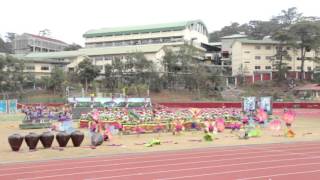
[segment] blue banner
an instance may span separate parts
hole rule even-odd
[[[15,99],[11,99],[13,100],[8,100],[9,109],[9,113],[16,113],[17,111],[17,100]]]
[[[7,113],[7,101],[5,100],[0,100],[0,113]]]

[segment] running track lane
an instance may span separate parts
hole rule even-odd
[[[131,154],[72,159],[44,161],[40,162],[22,163],[8,164],[0,165],[0,180],[7,180],[16,179],[35,180],[88,179],[96,180],[105,179],[117,179],[115,180],[134,179],[140,180],[151,179],[173,180],[176,179],[205,179],[226,180],[230,179],[253,180],[277,180],[281,179],[288,180],[299,180],[303,179],[308,180],[316,180],[320,179],[320,141],[314,141],[312,142],[286,143],[262,145],[232,146],[228,147],[206,148],[187,150]]]

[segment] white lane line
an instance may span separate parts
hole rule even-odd
[[[141,159],[152,158],[156,157],[159,158],[163,158],[173,156],[173,157],[180,156],[192,156],[194,155],[209,154],[214,152],[206,151],[202,151],[198,153],[193,152],[189,153],[177,153],[171,154],[173,153],[168,154],[160,155],[155,156],[155,154],[153,154],[149,156],[143,156],[143,155],[138,157],[133,155],[134,157],[125,158],[121,158],[121,155],[119,158],[115,159],[113,158],[109,159],[105,159],[101,160],[101,158],[108,158],[106,157],[101,157],[100,159],[94,160],[83,161],[75,162],[60,162],[64,160],[60,160],[59,163],[53,164],[47,164],[51,162],[52,161],[47,161],[46,164],[32,164],[32,166],[29,166],[25,165],[24,167],[6,168],[2,168],[2,170],[0,165],[0,171],[14,170],[29,169],[37,167],[38,169],[39,167],[56,166],[70,164],[84,164],[91,163],[106,162],[115,161],[122,160],[120,161],[127,160],[137,160]],[[239,149],[241,150],[232,149],[220,151],[217,152],[220,152],[222,154],[225,152],[232,152],[236,151],[238,152],[242,150],[245,151],[249,149],[243,148]]]
[[[201,156],[191,157],[191,156],[179,158],[167,159],[158,159],[142,161],[133,162],[119,163],[97,165],[83,166],[77,167],[57,168],[53,168],[45,170],[41,170],[42,174],[44,172],[51,172],[65,170],[71,170],[87,168],[104,167],[116,166],[123,165],[129,165],[145,163],[156,162],[170,161],[183,160],[195,159],[202,158],[208,158],[223,157],[227,155],[225,154],[221,154],[215,155],[217,154],[210,154],[212,155]],[[280,152],[277,150],[263,149],[265,150],[260,149],[250,148],[250,150],[260,150],[259,152],[249,151],[251,152],[235,153],[231,154],[234,155],[243,155],[262,154],[266,154],[272,152],[278,152],[276,153]],[[35,172],[31,171],[29,172],[24,172],[8,173],[4,173],[0,174],[0,176],[16,175],[31,174]],[[302,155],[299,153],[300,154],[284,152],[279,151],[284,154],[279,154],[276,156],[281,155],[279,156],[286,155]],[[308,153],[318,153],[319,151],[310,152],[311,149],[312,150],[317,150],[320,148],[316,148],[306,149],[304,148],[300,150],[302,150],[309,151]],[[266,157],[264,156],[253,156],[256,157]],[[271,155],[272,158],[275,155]],[[229,160],[227,159],[222,159],[225,160]]]
[[[224,152],[231,151],[239,151],[239,149],[244,149],[252,147],[257,147],[255,148],[261,147],[261,149],[272,146],[273,147],[287,148],[288,146],[293,147],[301,147],[301,145],[320,146],[320,142],[310,141],[297,141],[295,142],[281,142],[265,144],[250,144],[244,145],[228,146],[224,146],[208,147],[192,149],[172,150],[164,151],[132,153],[128,153],[117,155],[116,154],[112,155],[99,155],[91,157],[84,157],[66,158],[47,160],[42,161],[22,162],[15,164],[1,164],[0,162],[0,170],[10,170],[28,168],[34,168],[31,166],[38,167],[44,167],[58,165],[64,165],[67,163],[73,164],[71,163],[77,164],[97,162],[103,158],[109,158],[111,159],[102,160],[102,162],[110,161],[123,160],[132,160],[141,158],[152,157],[157,152],[157,157],[174,156],[181,155],[194,154],[195,151],[200,154],[204,153],[208,153],[208,151],[216,152],[220,152],[223,150]],[[6,168],[11,165],[12,166],[23,165],[22,167]],[[79,158],[82,160],[87,160],[89,161],[73,162],[79,160]],[[43,163],[47,163],[51,161],[51,164],[41,164]],[[59,163],[64,160],[68,162]],[[236,150],[230,148],[237,148]],[[2,165],[4,169],[1,169]],[[52,164],[52,162],[55,163],[57,164]],[[26,168],[26,163],[28,165]]]
[[[320,163],[320,162],[316,163],[307,163],[299,164],[289,165],[275,166],[271,166],[260,168],[244,169],[238,170],[228,171],[213,173],[200,174],[196,175],[182,176],[174,177],[164,178],[160,178],[156,180],[167,180],[182,179],[191,178],[207,176],[217,175],[226,174],[235,173],[244,172],[260,170],[273,169],[277,168],[290,167],[308,166],[309,165],[319,165]],[[175,171],[178,171],[193,170],[191,169],[183,169],[177,170]],[[105,178],[99,178],[102,179],[108,179],[109,177]],[[117,178],[117,176],[115,176],[111,178]],[[91,180],[93,180],[92,178]]]
[[[78,167],[62,168],[55,169],[41,170],[41,172],[52,172],[62,170],[69,170],[86,168],[99,167],[106,167],[123,165],[127,165],[142,164],[146,163],[163,162],[181,160],[189,160],[203,158],[209,158],[224,157],[227,155],[225,154],[221,155],[217,155],[211,154],[213,155],[199,156],[191,157],[191,156],[179,158],[167,159],[161,159],[145,161],[129,162],[124,163],[104,164],[100,165],[82,166]],[[240,156],[241,155],[246,155],[251,154],[249,155],[256,154],[263,154],[260,156],[252,156],[255,157],[265,157],[265,155],[263,155],[268,153],[268,151],[261,151],[259,152],[255,152],[247,153],[249,152],[237,153],[233,153],[232,155]],[[14,175],[31,174],[35,173],[32,171],[30,172],[21,172],[4,174],[0,174],[0,178],[2,176]],[[270,157],[275,156],[280,156],[280,154],[276,155],[273,155]],[[319,153],[319,149],[318,151],[314,151],[314,153]],[[229,159],[219,159],[223,161],[224,161]],[[230,160],[233,160],[233,158],[230,158]],[[287,154],[285,155],[289,155],[291,154]],[[218,161],[220,160],[216,160],[214,161]],[[282,153],[281,156],[283,155]]]
[[[117,160],[117,158],[105,159],[103,160],[99,159],[95,159],[86,161],[76,162],[67,162],[61,163],[58,161],[60,163],[48,164],[32,164],[32,166],[28,166],[24,165],[23,167],[5,168],[1,169],[1,165],[0,167],[0,171],[14,170],[19,169],[19,170],[23,169],[27,169],[50,166],[72,164],[84,164],[89,163],[106,162],[120,160],[136,160],[141,158],[145,159],[146,157],[151,158],[155,155],[153,154],[146,156],[140,155],[139,157],[132,155],[135,157],[124,158],[120,156]],[[181,155],[185,155],[183,156],[190,155],[207,154],[217,152],[217,153],[230,152],[245,150],[251,149],[253,148],[251,147],[255,145],[244,145],[246,146],[237,146],[231,147],[233,146],[229,146],[226,148],[222,148],[222,151],[218,146],[217,150],[216,148],[211,148],[192,151],[176,153],[169,153],[171,152],[161,154],[157,154],[157,157],[168,157],[173,156],[175,157]],[[264,150],[264,145],[256,145],[262,148],[255,148],[258,150]],[[316,144],[312,144],[308,147],[320,146],[320,143]],[[301,147],[299,144],[298,146],[294,146],[297,147]],[[235,147],[238,149],[230,149],[233,148]],[[281,145],[287,145],[285,144],[278,144]],[[49,162],[51,161],[47,161],[47,163]],[[209,151],[213,150],[212,151],[212,152]]]
[[[140,167],[128,168],[124,168],[118,169],[120,168],[114,169],[100,170],[84,172],[71,173],[67,174],[58,174],[47,176],[43,176],[33,177],[32,179],[50,178],[55,177],[67,176],[78,175],[90,174],[95,173],[99,173],[113,171],[111,172],[126,170],[135,169],[148,168],[148,166],[141,166]],[[220,159],[222,160],[201,161],[189,163],[183,163],[167,164],[161,165],[149,166],[150,167],[157,167],[168,166],[188,164],[193,164],[207,162],[214,162],[212,163],[220,162],[238,160],[244,160],[260,158],[271,157],[280,157],[283,155],[271,155],[267,156],[263,155],[265,156],[257,156],[242,158]],[[264,161],[260,161],[241,163],[228,164],[216,166],[213,167],[223,167],[239,165],[244,164],[257,164],[263,162],[275,162],[289,160],[287,161],[296,160],[315,159],[316,159],[320,158],[320,156],[316,156],[314,157],[294,158],[280,159]],[[316,151],[317,153],[319,152],[317,151]]]
[[[292,175],[305,174],[309,174],[313,173],[320,172],[320,170],[314,170],[312,171],[302,171],[291,173],[286,173],[276,174],[263,176],[259,176],[244,178],[236,179],[239,180],[249,180],[254,179],[267,178],[274,177],[285,176]]]

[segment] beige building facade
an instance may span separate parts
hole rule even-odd
[[[275,78],[277,71],[274,64],[278,61],[275,57],[279,43],[268,38],[261,40],[250,40],[243,36],[234,36],[234,39],[227,39],[227,41],[224,45],[224,39],[222,39],[222,52],[221,50],[222,61],[226,62],[230,62],[233,77],[241,76],[245,77],[247,82],[255,82],[260,81],[271,80]],[[283,60],[287,67],[288,71],[286,74],[287,79],[298,79],[300,75],[301,67],[300,53],[299,49],[294,48],[290,46],[284,45],[284,49],[288,52],[289,56]],[[320,56],[313,50],[306,53],[306,58],[304,68],[305,73],[303,75],[305,79],[313,79],[313,71],[320,68],[320,64],[312,60],[317,56]]]
[[[87,31],[83,36],[85,39],[85,47],[75,51],[66,51],[39,53],[40,52],[30,53],[20,58],[25,60],[27,64],[31,63],[31,65],[25,68],[26,72],[33,72],[39,77],[44,76],[47,72],[49,75],[53,67],[60,63],[62,68],[67,72],[70,71],[75,71],[78,65],[83,59],[87,58],[91,60],[93,64],[99,66],[101,70],[101,75],[103,75],[105,71],[105,65],[112,64],[112,60],[119,60],[124,61],[128,59],[128,57],[136,53],[143,53],[147,60],[153,61],[158,71],[163,71],[162,63],[162,59],[165,54],[164,49],[179,49],[180,46],[187,44],[194,46],[200,51],[204,52],[207,50],[200,46],[203,43],[208,43],[208,32],[203,22],[199,20],[188,21],[172,23],[125,27],[111,28],[105,28]],[[44,62],[49,62],[45,65],[40,63]],[[48,66],[50,68],[45,68],[44,66]]]

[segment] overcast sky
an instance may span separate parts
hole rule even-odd
[[[37,34],[41,30],[46,28],[50,29],[52,37],[62,40],[68,43],[74,42],[83,45],[84,41],[82,34],[88,30],[105,27],[113,27],[133,25],[139,25],[161,23],[199,19],[205,23],[209,31],[217,30],[224,26],[234,22],[244,23],[254,19],[261,20],[268,20],[274,15],[279,14],[281,10],[291,7],[296,7],[307,16],[320,16],[319,8],[320,4],[320,0],[2,0],[0,8],[0,34],[3,38],[6,32],[10,32],[21,33],[25,32]]]

